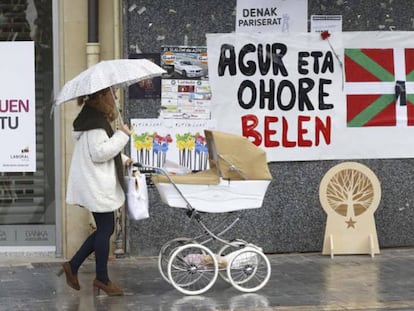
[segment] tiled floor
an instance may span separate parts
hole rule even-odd
[[[94,276],[94,261],[87,261],[79,272],[79,279],[82,287],[80,291],[75,291],[66,285],[64,275],[59,279],[56,275],[61,263],[59,259],[39,261],[27,258],[26,263],[18,258],[0,257],[0,310],[154,310],[162,311],[173,310],[278,310],[282,311],[291,310],[297,311],[344,310],[414,310],[414,249],[386,249],[372,259],[369,255],[351,256],[337,256],[333,259],[316,253],[304,254],[290,254],[268,255],[272,268],[271,278],[265,287],[254,293],[244,293],[237,290],[219,278],[211,289],[202,295],[194,296],[186,296],[177,291],[161,277],[157,265],[157,258],[129,258],[117,259],[110,263],[110,277],[126,291],[124,297],[93,296],[92,283]]]

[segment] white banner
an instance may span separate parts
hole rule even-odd
[[[35,116],[35,79],[34,56],[34,43],[21,41],[19,42],[0,42],[0,141],[0,172],[32,172],[36,171],[36,139]]]
[[[335,32],[328,37],[318,33],[265,34],[207,34],[209,65],[209,75],[212,92],[212,119],[217,121],[217,129],[245,136],[266,150],[270,161],[376,158],[405,158],[414,156],[414,48],[409,45],[414,39],[413,32],[363,32],[341,33]]]
[[[246,33],[255,32],[307,32],[308,10],[308,0],[302,0],[237,0],[236,26],[236,32],[242,32]]]

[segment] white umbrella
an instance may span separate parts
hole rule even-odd
[[[154,63],[146,59],[118,59],[114,60],[110,60],[102,61],[90,67],[66,83],[62,88],[55,100],[54,104],[58,105],[81,96],[92,94],[108,87],[125,87],[140,81],[162,75],[166,71]]]

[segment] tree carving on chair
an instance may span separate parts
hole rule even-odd
[[[370,179],[360,171],[352,169],[344,169],[334,175],[329,182],[326,191],[328,204],[335,212],[343,216],[351,218],[362,214],[369,209],[373,201],[374,195],[374,188]]]
[[[357,254],[370,253],[372,257],[375,253],[379,253],[379,247],[375,224],[374,213],[379,206],[381,195],[381,186],[379,180],[372,170],[365,165],[355,162],[342,162],[329,169],[321,181],[319,192],[321,205],[327,214],[327,220],[326,224],[323,250],[323,254]]]

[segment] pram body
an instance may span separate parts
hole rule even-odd
[[[263,150],[259,149],[244,137],[216,131],[205,131],[209,154],[210,169],[196,173],[183,175],[169,176],[161,175],[153,178],[154,183],[157,188],[163,202],[173,207],[188,208],[188,201],[193,208],[199,211],[211,213],[220,213],[246,209],[261,208],[264,197],[272,178],[267,165],[266,156]],[[177,193],[176,185],[181,192]]]
[[[270,181],[268,180],[227,180],[220,177],[217,184],[202,184],[180,183],[180,178],[172,178],[182,193],[182,195],[179,194],[171,183],[161,182],[156,182],[155,184],[161,197],[162,201],[172,207],[187,208],[187,204],[186,200],[198,211],[212,213],[221,213],[234,211],[242,209],[247,209],[258,208],[262,206],[264,196]],[[183,200],[183,195],[187,199]]]
[[[264,196],[272,178],[267,164],[265,152],[254,145],[244,137],[227,133],[206,130],[205,135],[209,153],[209,169],[195,173],[180,175],[171,175],[161,168],[160,174],[152,174],[152,180],[158,191],[163,202],[172,207],[185,208],[189,217],[201,226],[203,232],[202,236],[191,238],[176,238],[165,243],[159,252],[159,270],[164,279],[184,294],[193,295],[204,293],[213,285],[219,275],[225,280],[241,291],[246,292],[253,292],[258,290],[266,284],[270,276],[271,270],[269,261],[263,253],[261,248],[257,246],[240,239],[226,240],[220,237],[238,222],[239,216],[223,229],[222,224],[211,230],[202,222],[202,214],[207,213],[218,213],[233,214],[230,212],[262,207]],[[218,252],[213,252],[206,244],[214,240],[225,244]]]

